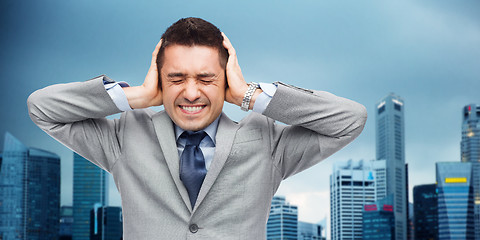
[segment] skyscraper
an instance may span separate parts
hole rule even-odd
[[[322,226],[318,224],[315,224],[306,222],[298,221],[298,240],[323,240],[322,235]]]
[[[462,134],[461,147],[461,162],[471,162],[473,170],[473,188],[474,192],[475,214],[475,221],[476,239],[479,240],[480,238],[480,106],[476,106],[475,104],[471,104],[464,107],[463,112]]]
[[[30,239],[34,240],[49,239],[57,239],[59,230],[60,198],[60,159],[57,155],[43,150],[32,148],[28,148],[8,132],[5,134],[4,149],[0,169],[0,239],[7,239],[11,240],[22,239]]]
[[[372,204],[365,205],[363,213],[363,240],[394,240],[394,225],[393,202],[393,195],[388,196],[376,201]]]
[[[437,184],[428,184],[426,185],[421,185],[415,186],[413,190],[414,206],[414,222],[415,240],[433,240],[438,239],[438,203]]]
[[[96,203],[100,203],[102,205],[108,205],[107,189],[108,185],[107,183],[108,177],[107,172],[98,167],[78,154],[74,153],[73,199],[73,215],[74,219],[72,236],[73,234],[73,240],[90,240],[90,212]]]
[[[122,223],[123,223],[122,216],[122,211],[121,207],[103,206],[98,204],[91,210],[90,215],[91,220],[90,223],[90,240],[117,240],[122,239],[123,232],[123,228]],[[161,238],[161,236],[158,237]]]
[[[72,240],[72,235],[73,215],[73,207],[69,206],[63,206],[61,207],[60,218],[60,223],[59,240]]]
[[[335,162],[333,168],[333,172],[330,178],[330,186],[331,238],[332,240],[353,239],[362,239],[362,214],[364,205],[373,203],[375,200],[375,170],[371,164],[371,161],[363,161],[365,160],[355,161],[350,160],[345,162]]]
[[[376,158],[386,160],[387,178],[387,195],[393,194],[395,225],[395,239],[400,240],[407,240],[407,224],[408,214],[407,216],[406,177],[405,168],[404,113],[405,108],[403,99],[396,95],[391,93],[379,101],[376,105]]]
[[[375,180],[376,196],[376,200],[378,200],[387,197],[387,175],[386,160],[373,160],[368,163],[371,164],[372,170],[375,171]]]
[[[458,239],[471,240],[475,239],[473,190],[472,183],[472,164],[459,162],[436,162],[436,177],[438,193],[438,239],[443,240]]]
[[[297,206],[288,203],[283,196],[274,196],[272,200],[271,208],[270,213],[266,227],[266,240],[296,240],[298,233],[298,211]]]

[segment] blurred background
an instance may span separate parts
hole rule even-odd
[[[141,85],[149,67],[152,51],[166,28],[180,18],[192,16],[203,18],[213,23],[226,33],[236,49],[241,67],[246,81],[265,82],[281,81],[301,87],[327,91],[360,102],[368,108],[369,119],[362,135],[354,142],[322,163],[283,182],[277,193],[299,207],[299,221],[320,222],[329,219],[329,179],[333,162],[343,160],[375,159],[375,118],[376,104],[385,96],[392,92],[404,99],[405,129],[405,159],[409,166],[409,186],[435,182],[435,161],[460,161],[460,144],[463,106],[473,103],[480,104],[480,1],[429,1],[281,1],[133,1],[107,0],[57,1],[53,0],[35,1],[1,0],[0,5],[0,79],[1,83],[0,152],[4,142],[3,135],[8,131],[27,146],[43,149],[58,154],[61,159],[61,205],[72,205],[73,153],[36,127],[27,116],[26,99],[35,90],[53,84],[86,80],[105,73],[114,80],[127,82],[131,85]],[[239,108],[226,104],[225,111],[232,119],[239,120],[246,115]],[[121,202],[113,182],[110,180],[109,205],[120,206]]]

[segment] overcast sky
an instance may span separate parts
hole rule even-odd
[[[329,178],[334,160],[375,159],[375,103],[391,91],[405,99],[406,161],[409,165],[410,186],[435,182],[435,161],[460,161],[461,111],[463,106],[472,103],[480,104],[480,1],[449,1],[433,0],[411,1],[250,1],[112,1],[1,0],[0,5],[0,78],[2,89],[1,102],[0,133],[10,132],[28,146],[45,149],[56,153],[62,157],[62,204],[72,204],[72,152],[49,137],[29,120],[25,103],[28,95],[35,90],[52,84],[86,80],[101,74],[135,85],[142,83],[149,66],[152,51],[164,30],[179,18],[193,16],[200,17],[212,22],[228,35],[235,48],[246,80],[267,82],[280,81],[306,88],[328,91],[364,104],[368,108],[369,119],[362,135],[354,142],[322,163],[284,181],[277,194],[285,195],[290,202],[299,205],[299,220],[317,222],[329,215]],[[226,106],[225,111],[232,119],[239,120],[245,115],[237,107]],[[112,195],[111,204],[120,205],[119,197]]]

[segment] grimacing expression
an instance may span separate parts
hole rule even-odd
[[[212,47],[204,46],[196,46],[170,45],[165,48],[163,65],[160,70],[163,100],[165,110],[175,124],[185,130],[196,131],[203,129],[209,125],[219,116],[222,111],[225,97],[225,70],[221,67],[218,50]]]

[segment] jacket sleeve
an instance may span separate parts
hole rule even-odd
[[[271,150],[272,158],[277,169],[281,172],[283,179],[306,169],[325,159],[345,146],[355,139],[362,131],[366,122],[367,116],[366,108],[362,105],[353,101],[337,96],[327,92],[303,89],[278,82],[278,89],[263,114],[271,119],[282,122],[288,125],[272,123],[269,130],[271,139]]]
[[[120,142],[117,130],[119,124],[118,120],[109,120],[104,117],[120,112],[105,89],[104,82],[112,81],[103,75],[87,81],[53,85],[36,91],[29,96],[27,103],[30,117],[35,124],[52,137],[71,149],[105,170],[110,171],[120,153]]]

